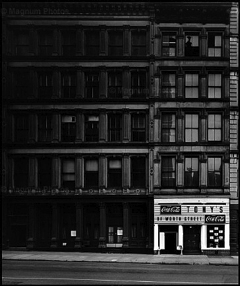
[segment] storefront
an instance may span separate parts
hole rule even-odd
[[[172,199],[156,198],[155,196],[154,203],[154,252],[161,254],[215,254],[228,255],[230,250],[230,245],[229,238],[230,234],[229,219],[229,199],[225,198],[176,198]]]

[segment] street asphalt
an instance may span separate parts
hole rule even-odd
[[[127,263],[137,263],[160,264],[170,264],[209,265],[227,265],[238,266],[238,256],[218,256],[196,255],[175,255],[169,254],[159,255],[147,254],[107,253],[69,252],[59,252],[37,251],[32,251],[6,250],[2,250],[2,260],[22,260],[55,261],[88,262],[94,262]]]

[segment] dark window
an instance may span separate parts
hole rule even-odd
[[[162,116],[162,137],[161,135],[162,142],[175,142],[176,138],[176,116],[175,114],[163,113]]]
[[[18,31],[15,33],[16,41],[16,55],[20,56],[24,56],[28,55],[29,51],[29,32],[27,31]]]
[[[22,71],[20,71],[14,75],[15,81],[15,87],[14,94],[15,92],[15,97],[20,99],[24,99],[28,98],[30,89],[29,88],[30,84],[29,79],[30,81],[29,73],[21,70]]]
[[[108,54],[111,56],[122,56],[123,54],[123,32],[121,31],[109,31],[108,36]]]
[[[14,186],[17,188],[28,187],[29,169],[29,160],[26,158],[22,158],[20,159],[15,159],[14,162]]]
[[[114,187],[112,188],[118,187],[122,187],[122,163],[121,159],[109,159],[108,162],[108,187]]]
[[[122,139],[122,115],[118,114],[109,114],[108,119],[109,141],[113,142],[116,141],[121,141]]]
[[[199,56],[199,36],[195,34],[187,33],[186,32],[185,39],[185,56],[193,57],[195,56]]]
[[[47,31],[40,31],[39,34],[39,55],[42,56],[51,56],[53,52],[53,31],[49,31],[45,30]]]
[[[42,158],[38,159],[38,187],[42,188],[46,187],[50,187],[51,186],[52,170],[52,162],[51,158]]]
[[[185,97],[188,98],[198,98],[199,81],[198,74],[193,74],[187,73],[185,76]]]
[[[222,80],[221,74],[209,74],[208,77],[208,98],[221,98]]]
[[[220,248],[225,246],[225,239],[224,225],[207,225],[207,247],[212,248],[220,247]]]
[[[75,163],[74,159],[63,159],[62,162],[62,184],[63,188],[66,188],[71,190],[75,189]]]
[[[176,161],[175,157],[162,157],[162,161],[161,182],[162,187],[172,187],[176,186]]]
[[[61,131],[62,139],[63,142],[74,142],[76,138],[76,117],[71,115],[62,115],[62,127]]]
[[[74,31],[63,31],[62,34],[62,55],[65,56],[75,56],[76,52],[76,32]]]
[[[52,77],[52,73],[40,73],[39,76],[39,91],[38,89],[39,94],[39,98],[46,99],[50,98],[52,97],[53,81]]]
[[[142,142],[146,141],[146,119],[145,114],[132,114],[132,141],[139,141],[137,142],[144,141]]]
[[[209,32],[208,35],[208,56],[211,57],[221,57],[222,49],[222,38],[221,34],[218,34]]]
[[[111,98],[121,98],[122,96],[122,73],[120,72],[109,72],[108,77],[108,97]]]
[[[221,121],[221,114],[209,114],[208,117],[208,141],[221,141],[222,124]]]
[[[185,170],[184,185],[187,187],[198,187],[199,185],[199,171],[198,162],[198,158],[185,158]]]
[[[90,56],[99,55],[100,43],[99,31],[85,31],[85,35],[86,45],[85,54]]]
[[[86,159],[85,162],[85,187],[88,188],[94,188],[99,187],[99,173],[98,160],[96,159]]]
[[[132,31],[132,35],[131,33],[132,39],[131,37],[132,45],[132,52],[131,50],[132,55],[137,56],[142,56],[146,55],[146,31],[142,30],[138,30],[140,31]]]
[[[38,118],[38,140],[41,142],[49,142],[51,141],[52,129],[52,119],[50,114],[46,114],[48,115],[39,115]]]
[[[16,115],[15,118],[15,141],[18,142],[23,143],[28,141],[29,123],[29,119],[28,115],[24,114],[20,115]]]
[[[99,98],[99,74],[97,73],[86,73],[86,89],[85,94],[86,98]]]
[[[198,114],[185,114],[185,142],[198,142],[198,131],[199,127],[198,120]]]
[[[221,187],[222,185],[222,172],[221,168],[222,168],[221,158],[217,157],[209,157],[208,160],[208,186],[211,187]]]
[[[85,118],[85,141],[92,142],[97,142],[99,139],[99,116],[97,115],[86,115]]]
[[[173,73],[163,73],[162,76],[162,97],[165,98],[175,98],[176,88],[176,75]]]
[[[145,157],[132,157],[131,160],[131,186],[135,188],[139,188],[137,187],[144,188],[146,185],[146,161]]]
[[[162,56],[164,56],[171,57],[176,56],[176,34],[174,33],[163,33],[162,38]]]
[[[146,97],[147,91],[146,74],[146,72],[132,72],[131,75],[131,96],[134,98],[142,98]]]
[[[62,97],[65,98],[75,98],[76,96],[76,74],[74,73],[69,73],[65,74],[62,74]]]

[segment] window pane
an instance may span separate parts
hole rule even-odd
[[[64,160],[63,163],[63,172],[66,173],[74,173],[74,164],[75,164],[74,160]]]
[[[110,160],[109,163],[109,168],[114,169],[120,169],[121,167],[121,160]]]
[[[221,47],[221,36],[215,36],[215,47]]]
[[[88,171],[98,171],[98,161],[96,160],[87,160],[86,163],[85,170]]]

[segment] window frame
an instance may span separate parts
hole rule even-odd
[[[147,54],[147,31],[144,29],[134,29],[136,30],[131,30],[131,55],[134,56],[146,56]],[[145,37],[145,39],[141,39],[140,42],[137,43],[134,39],[134,37],[137,35],[134,35],[135,33],[138,34],[136,38],[139,39],[140,39],[141,36]],[[144,45],[141,41],[145,41]],[[134,51],[136,50],[137,52]],[[142,36],[141,34],[142,32]],[[143,34],[144,32],[144,36]]]
[[[134,188],[145,188],[146,186],[146,157],[144,156],[132,156],[131,159],[131,187]],[[143,166],[141,163],[142,160]]]
[[[123,35],[123,30],[121,29],[122,30],[116,29],[118,30],[109,30],[108,33],[108,55],[111,56],[123,56],[123,40],[124,42]],[[116,41],[117,33],[119,37],[120,33],[121,35],[121,43],[115,43]],[[115,36],[115,39],[112,39],[114,38]],[[111,39],[112,36],[113,38]],[[111,42],[112,40],[112,44]]]
[[[14,117],[15,128],[14,135],[14,141],[17,143],[27,143],[29,138],[29,127],[30,129],[29,122],[29,115],[24,113],[22,114],[15,114]]]
[[[162,52],[161,50],[162,57],[175,57],[177,56],[176,51],[177,53],[177,32],[172,31],[165,31],[163,32],[162,33]],[[172,42],[170,40],[171,36],[175,36],[175,44],[171,44]],[[164,37],[168,37],[168,41],[165,41],[164,43]],[[170,53],[173,53],[169,50],[174,49],[174,53],[172,54]],[[166,49],[166,52],[164,52],[164,49]],[[163,44],[166,43],[168,44]]]
[[[38,178],[37,176],[38,182],[38,187],[40,188],[51,187],[52,185],[52,158],[50,157],[39,157],[37,162],[38,164]],[[42,184],[42,181],[45,181],[45,177],[46,179],[47,177],[48,184]],[[43,176],[44,178],[40,178]],[[42,165],[40,164],[43,163]],[[44,167],[41,167],[42,166]]]
[[[14,30],[14,36],[16,37],[15,44],[15,55],[18,56],[25,56],[29,55],[30,39],[29,31],[24,29]],[[21,36],[25,35],[25,38],[22,42],[20,39]],[[25,39],[26,41],[26,42],[24,41]],[[20,50],[23,49],[23,51]]]
[[[122,114],[118,113],[109,113],[108,116],[108,141],[111,142],[118,142],[122,141],[122,136],[123,122],[123,118]],[[113,126],[111,126],[111,123],[114,123]],[[114,122],[111,121],[114,120]],[[113,139],[116,138],[115,140]],[[113,137],[115,138],[112,138]]]
[[[223,173],[222,168],[223,168],[222,164],[223,162],[222,157],[218,156],[209,156],[207,159],[207,186],[210,187],[222,187],[222,179]],[[214,159],[214,171],[209,172],[209,161],[210,159]],[[216,171],[215,168],[216,163],[215,162],[216,159],[220,159],[220,171]],[[216,183],[216,173],[219,173],[219,182]],[[210,173],[212,173],[214,177],[214,178],[211,178],[211,180],[210,179]],[[214,179],[214,184],[213,184],[209,182],[212,180]]]
[[[61,75],[61,84],[62,98],[65,99],[69,99],[74,98],[76,97],[77,81],[77,77],[76,72],[72,72],[74,71],[70,72],[62,72]],[[67,85],[64,84],[67,83],[71,83]]]
[[[216,99],[218,100],[222,98],[222,85],[223,87],[222,79],[223,81],[222,73],[218,72],[219,73],[215,73],[211,72],[212,73],[208,73],[207,85],[208,89],[208,99],[214,99],[212,100]],[[219,75],[220,77],[220,85],[217,85],[216,80],[216,76]],[[214,76],[214,81],[213,85],[209,82],[211,82],[210,77],[210,76]],[[210,96],[210,89],[213,89],[214,91],[214,96]],[[220,96],[216,96],[216,91],[219,90],[220,90]]]
[[[99,188],[99,162],[98,158],[92,157],[86,157],[84,160],[84,187],[87,188]],[[96,161],[97,163],[97,171],[87,171],[87,162],[89,162],[90,161]]]
[[[146,114],[146,113],[141,112],[131,113],[131,141],[136,142],[146,142],[147,133]],[[139,120],[144,120],[144,127],[139,126],[140,124]],[[137,125],[138,126],[134,127],[134,120],[137,119]],[[141,136],[144,136],[144,139],[142,140]],[[137,136],[137,140],[135,139]]]
[[[161,117],[161,142],[166,143],[172,143],[176,142],[177,126],[176,117],[176,113],[162,112]],[[173,119],[171,119],[171,122],[174,122],[174,128],[169,128],[169,124],[170,120],[166,121],[167,125],[167,127],[164,127],[164,120],[165,116],[168,116],[168,120],[170,115]],[[168,138],[169,139],[173,136],[174,136],[174,141],[168,140],[165,140],[164,136],[166,136],[167,134]],[[171,131],[173,131],[174,135],[173,135],[171,135]],[[166,134],[165,132],[166,130]]]
[[[38,75],[38,98],[43,99],[48,99],[52,97],[53,89],[53,73],[51,72],[39,72]]]
[[[208,141],[211,142],[221,142],[222,140],[222,114],[220,113],[208,113],[207,125],[208,135]],[[220,127],[216,127],[216,123],[215,118],[216,116],[220,116]],[[211,128],[210,129],[209,124],[210,122],[209,117],[212,116],[214,117],[213,122],[213,127]],[[216,139],[217,135],[216,137],[216,131],[218,131],[220,135],[220,139]],[[210,134],[214,134],[213,139],[210,139]]]
[[[184,56],[187,57],[199,57],[200,55],[200,33],[196,31],[185,31],[184,34],[184,44],[185,48],[184,51]],[[197,41],[198,45],[194,45],[193,47],[194,42],[190,42],[189,36],[190,38],[195,37],[197,37]],[[191,43],[191,45],[189,44],[188,46],[188,43]]]
[[[42,30],[42,29],[38,31],[38,55],[41,56],[52,56],[53,52],[54,40],[53,30],[48,30],[50,29]],[[43,35],[43,41],[41,44],[41,38]],[[46,37],[47,36],[49,37]]]
[[[197,72],[186,72],[185,75],[185,84],[184,88],[185,92],[185,99],[198,99],[199,97],[199,73]],[[191,82],[192,83],[188,82],[187,76],[189,75],[190,76],[191,74],[192,79],[190,80]],[[198,76],[195,78],[197,79],[197,83],[194,83],[194,76]],[[195,92],[196,90],[197,92],[197,96],[193,96]],[[191,91],[190,96],[188,94],[188,90]]]
[[[99,121],[100,119],[99,114],[85,114],[84,117],[85,117],[84,121],[84,125],[85,141],[88,142],[98,142],[99,140]],[[97,120],[92,120],[90,121],[86,119],[92,116],[92,117],[96,117],[99,119]],[[92,124],[92,128],[88,128],[88,125]],[[92,123],[88,123],[91,122],[97,122],[96,124]],[[93,131],[94,129],[94,133]]]
[[[122,71],[108,71],[108,98],[122,98],[123,90],[123,76]]]
[[[176,157],[174,156],[162,156],[161,161],[161,186],[165,188],[171,188],[176,187]],[[173,170],[167,171],[164,170],[165,166],[166,167],[169,169],[170,169],[169,165],[166,161],[168,160],[169,161],[173,159],[174,159]],[[169,175],[173,175],[174,173],[174,177],[173,177]],[[172,184],[171,182],[171,178],[173,182]],[[167,177],[167,181],[166,183],[166,179]],[[168,176],[163,176],[166,175]]]
[[[61,54],[64,56],[75,56],[76,54],[76,31],[73,29],[69,29],[71,30],[62,30],[61,33],[61,38],[62,42],[61,49]],[[65,38],[67,34],[67,39],[65,39]],[[72,35],[72,39],[71,37]],[[72,52],[71,50],[72,48]]]
[[[134,70],[132,71],[131,72],[131,98],[146,98],[147,92],[147,72],[144,70]],[[136,83],[138,84],[135,84]]]
[[[123,169],[123,165],[122,158],[120,157],[109,157],[107,161],[108,167],[108,173],[107,184],[108,188],[112,188],[121,189],[122,187],[123,181],[122,183]],[[119,168],[110,168],[110,161],[116,161],[120,162],[121,167]]]
[[[100,81],[100,77],[99,72],[95,71],[96,72],[85,72],[85,98],[88,99],[99,99],[99,93]],[[91,77],[91,80],[89,80],[89,77]],[[97,80],[94,79],[97,78]]]
[[[85,55],[88,56],[99,56],[100,50],[100,30],[93,30],[89,29],[84,31],[85,49]],[[94,40],[92,41],[94,42],[90,43],[88,41],[88,37],[91,33],[95,35],[92,35]],[[98,37],[96,37],[96,33],[97,35],[98,33]],[[98,41],[96,40],[97,38],[98,40]],[[93,52],[90,51],[93,50]]]
[[[184,122],[184,126],[185,142],[188,143],[192,143],[199,142],[199,114],[197,113],[185,113]],[[193,119],[192,121],[193,116],[197,116],[197,127],[193,126],[195,127],[192,126],[193,124]],[[187,126],[189,122],[186,119],[187,116],[191,116],[190,125],[190,126]],[[190,141],[187,141],[187,139],[189,136],[187,135],[188,131],[189,131],[191,139]],[[197,140],[194,140],[194,133],[198,134],[197,135]]]
[[[197,188],[199,187],[199,158],[195,156],[194,157],[186,156],[184,159],[184,186],[187,188],[192,188],[190,187]],[[186,170],[188,166],[187,163],[187,159],[191,159],[191,163],[190,168],[193,169],[193,160],[196,159],[197,161],[197,170],[193,170],[189,171]],[[191,180],[188,179],[188,174],[191,174]],[[194,176],[196,175],[197,175],[195,179]],[[190,184],[187,183],[189,182]]]
[[[161,97],[164,99],[175,99],[176,97],[177,87],[176,72],[172,71],[166,72],[167,71],[163,71],[162,74],[161,95]],[[173,74],[174,78],[174,82],[171,82],[171,79],[169,79]],[[168,80],[169,81],[165,81],[166,76],[168,76]],[[165,91],[166,89],[167,91],[167,92]],[[173,83],[174,85],[171,84]],[[170,89],[170,93],[169,91]]]
[[[52,116],[49,112],[49,114],[38,114],[38,142],[51,142],[52,136],[52,130],[53,132],[52,123]],[[41,119],[44,121],[44,124],[43,124],[45,128],[41,127],[40,123]]]
[[[207,49],[208,57],[222,57],[223,45],[223,36],[222,32],[218,31],[208,31],[207,34]],[[218,36],[222,37],[220,39],[221,44],[220,46],[216,45],[216,39],[215,37],[220,37]],[[211,41],[214,41],[214,44],[210,43],[210,36],[212,37],[213,35],[214,39],[211,39]],[[219,51],[216,55],[217,50],[220,50],[220,53]],[[212,49],[212,53],[211,54],[210,49]]]
[[[20,157],[22,158],[14,158],[14,187],[17,188],[28,188],[29,169],[29,158],[25,157]],[[19,166],[17,166],[17,165],[17,160],[19,164]],[[19,183],[18,181],[19,179]]]
[[[73,189],[75,189],[76,179],[76,168],[75,159],[70,157],[66,157],[61,159],[61,184],[63,188],[64,189],[68,189],[72,190],[72,186],[71,186],[70,187],[70,188],[67,186],[69,183],[64,183],[64,182],[72,182],[72,183],[73,186],[73,182],[74,182],[74,186]],[[64,172],[64,162],[68,162],[66,161],[71,161],[71,163],[73,163],[74,172]],[[64,175],[69,176],[67,175],[74,176],[74,180],[64,180],[64,176],[66,176]],[[71,185],[72,184],[71,183],[69,184]]]
[[[76,138],[76,115],[74,114],[62,114],[61,117],[61,142],[75,142]],[[63,120],[65,116],[65,118],[69,117],[69,120],[72,116],[72,121],[66,121],[64,122]]]
[[[29,97],[30,93],[30,89],[29,85],[30,79],[30,75],[29,71],[23,70],[18,70],[20,71],[16,71],[13,73],[14,83],[14,98],[19,99],[26,99]]]

